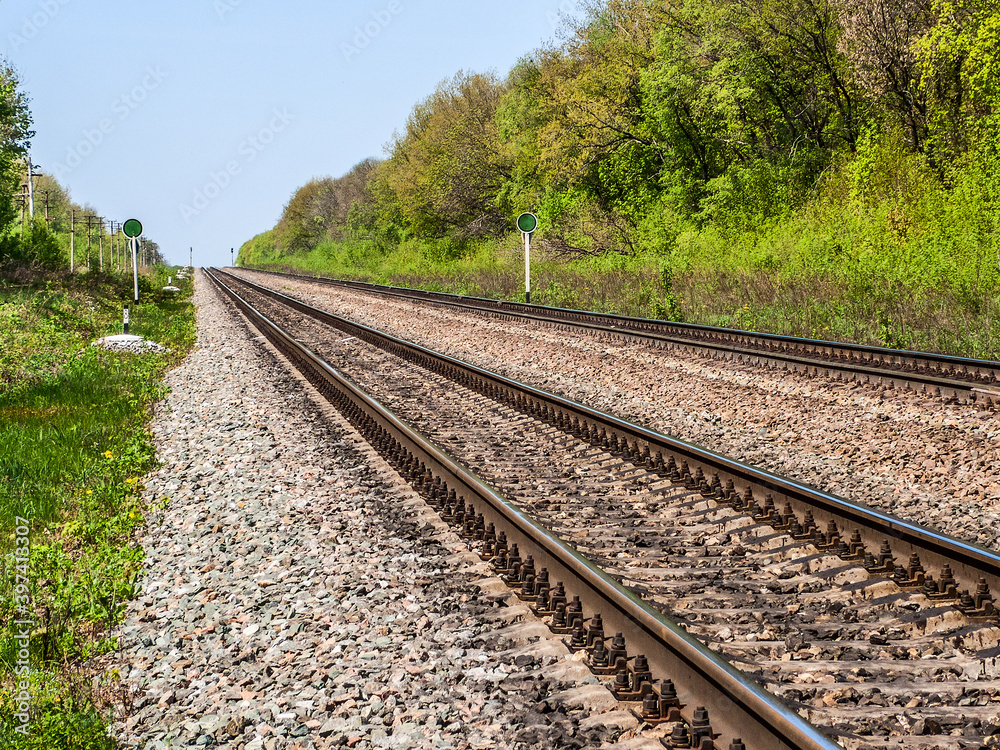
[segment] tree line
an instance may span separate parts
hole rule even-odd
[[[457,252],[470,240],[508,234],[519,211],[533,209],[540,217],[545,248],[574,256],[668,250],[684,227],[716,226],[723,230],[759,226],[805,204],[833,174],[853,175],[853,191],[875,197],[906,192],[901,182],[914,171],[948,189],[964,172],[990,170],[997,165],[1000,92],[1000,9],[990,0],[589,0],[579,20],[567,19],[560,40],[527,54],[505,75],[460,71],[416,105],[380,160],[366,159],[342,177],[313,179],[294,193],[275,228],[245,244],[242,261],[306,252],[322,243],[354,238],[389,248],[409,237],[446,239]]]

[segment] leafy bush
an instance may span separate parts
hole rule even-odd
[[[19,264],[52,270],[62,269],[68,265],[68,258],[57,238],[49,229],[44,219],[38,217],[33,221],[28,221],[23,224],[18,234],[10,234],[0,241],[0,266],[7,264]]]

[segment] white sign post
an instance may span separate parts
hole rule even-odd
[[[129,239],[129,245],[132,257],[134,288],[134,301],[138,302],[139,297],[138,286],[137,258],[140,247],[139,238],[142,232],[142,225],[137,219],[128,219],[122,226],[123,231]]]
[[[134,301],[138,302],[139,298],[138,283],[137,257],[140,247],[140,242],[138,237],[130,238],[129,243],[132,259],[134,287]]]
[[[526,303],[530,304],[531,300],[530,271],[530,246],[532,233],[537,229],[538,223],[537,217],[531,213],[522,213],[517,219],[517,225],[523,236],[525,252],[525,281]]]

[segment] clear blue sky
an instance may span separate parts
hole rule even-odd
[[[403,126],[411,107],[459,69],[505,73],[518,58],[556,36],[558,11],[573,10],[573,0],[452,1],[382,0],[351,2],[276,2],[272,0],[181,0],[150,2],[59,0],[0,0],[1,53],[21,74],[34,119],[33,160],[67,187],[76,202],[93,204],[108,219],[138,218],[172,263],[185,263],[193,246],[195,266],[229,265],[230,248],[273,226],[293,191],[313,176],[341,175],[367,156],[383,156],[383,145]]]

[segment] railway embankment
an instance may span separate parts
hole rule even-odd
[[[126,746],[156,748],[179,744],[273,750],[284,748],[599,746],[634,731],[637,721],[603,696],[595,678],[557,641],[522,607],[505,606],[510,594],[488,568],[404,485],[393,479],[378,457],[231,311],[201,277],[196,288],[199,346],[168,378],[171,391],[152,425],[162,466],[146,480],[147,500],[160,506],[142,542],[147,557],[141,592],[125,615],[116,667],[133,695],[130,715],[112,728]]]

